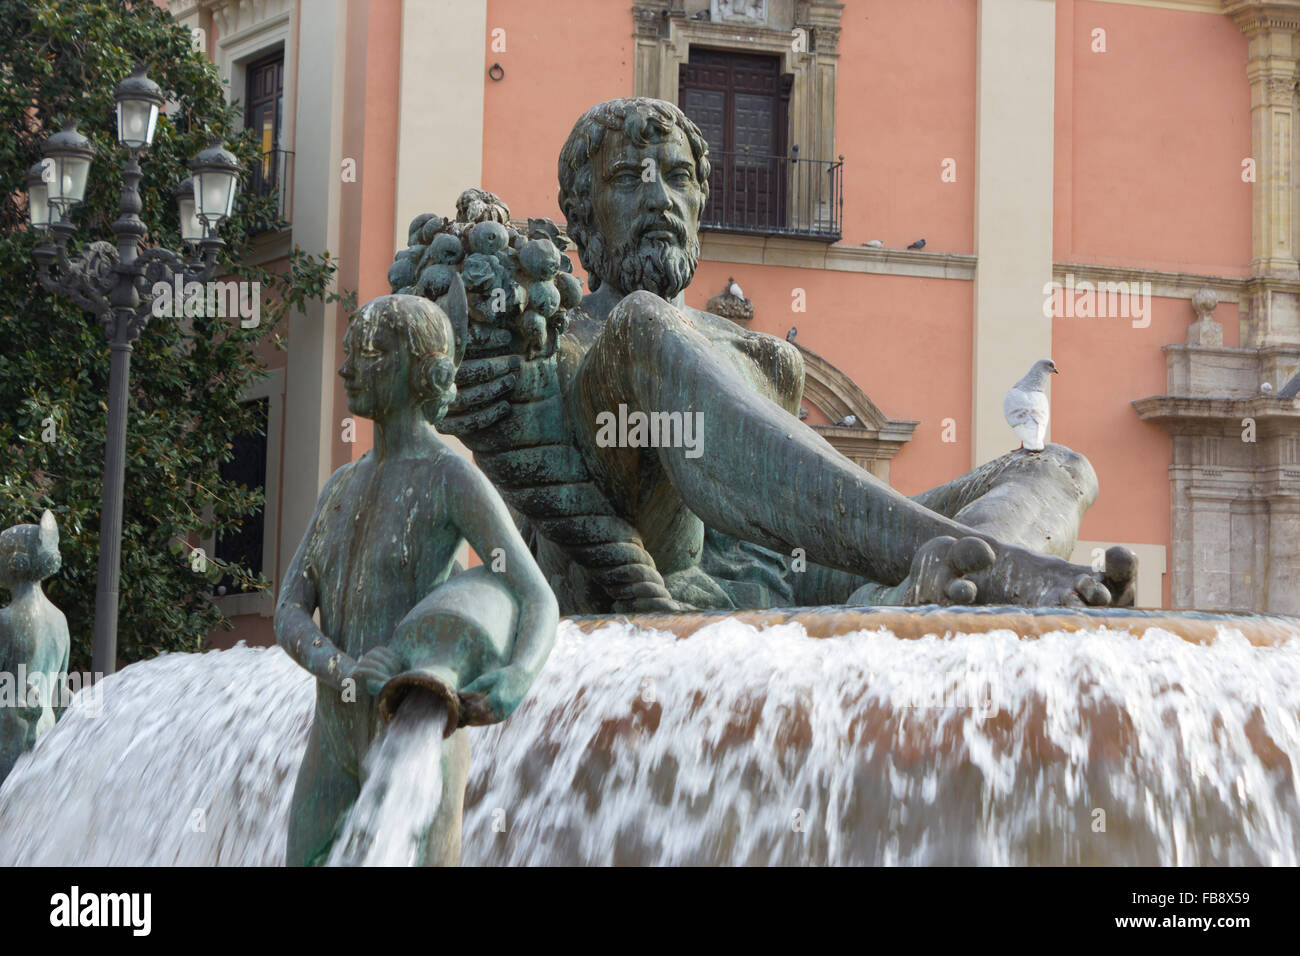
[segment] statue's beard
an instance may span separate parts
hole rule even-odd
[[[651,226],[634,232],[635,238],[622,244],[609,255],[603,237],[594,234],[589,237],[587,252],[595,274],[624,294],[644,289],[669,301],[687,288],[698,264],[700,249],[698,234],[685,235],[686,229],[676,230],[685,243],[661,238],[644,238],[642,234],[655,228]]]

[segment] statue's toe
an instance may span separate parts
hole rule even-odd
[[[950,602],[957,605],[974,605],[978,595],[978,590],[974,582],[964,578],[956,578],[949,582],[945,589],[945,593]]]
[[[1085,573],[1078,576],[1075,582],[1074,590],[1087,606],[1108,606],[1111,602],[1111,595],[1108,589],[1092,575]]]
[[[1135,602],[1138,561],[1136,554],[1129,548],[1117,544],[1106,551],[1104,569],[1102,575],[1102,583],[1110,593],[1112,604],[1116,606],[1133,606]]]
[[[953,545],[949,555],[949,564],[955,572],[963,575],[984,570],[992,566],[996,559],[996,555],[993,549],[985,540],[972,536],[966,536]]]

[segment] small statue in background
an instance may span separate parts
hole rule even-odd
[[[0,586],[9,589],[12,601],[0,611],[0,782],[7,776],[21,754],[34,747],[38,739],[52,728],[63,709],[63,692],[70,654],[70,636],[65,616],[45,595],[40,583],[61,569],[57,527],[53,514],[46,510],[37,525],[17,525],[0,532]]]
[[[504,720],[519,704],[549,654],[558,626],[558,604],[490,480],[444,443],[434,428],[456,395],[454,380],[469,316],[465,290],[458,272],[447,274],[441,303],[407,294],[378,297],[357,310],[345,335],[341,375],[351,412],[374,420],[374,448],[332,474],[282,584],[274,622],[278,643],[317,679],[317,707],[291,805],[287,854],[289,866],[325,863],[368,774],[366,759],[384,723],[410,693],[429,693],[441,703],[446,732],[441,759],[442,796],[430,829],[421,835],[416,860],[422,864],[457,864],[460,855],[462,807],[469,761],[467,726]],[[454,576],[456,553],[466,540],[486,565]]]

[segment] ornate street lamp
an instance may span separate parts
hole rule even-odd
[[[116,665],[119,575],[129,375],[132,344],[150,320],[153,285],[182,276],[184,281],[205,282],[214,274],[223,241],[217,236],[220,223],[231,214],[240,169],[233,155],[211,143],[191,164],[202,183],[187,180],[176,189],[183,239],[191,251],[191,259],[159,246],[140,250],[148,229],[138,215],[143,206],[138,187],[143,174],[136,155],[152,143],[163,98],[161,90],[139,67],[116,87],[117,140],[126,150],[119,218],[111,225],[118,244],[92,241],[81,255],[69,257],[66,244],[77,228],[70,220],[71,209],[82,201],[94,152],[89,140],[76,131],[75,120],[45,141],[44,160],[32,167],[26,179],[31,226],[45,234],[45,241],[34,250],[40,284],[48,291],[66,296],[97,317],[110,343],[111,361],[92,668],[95,673],[112,674]],[[50,272],[57,261],[60,276]]]

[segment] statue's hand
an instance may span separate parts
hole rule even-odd
[[[461,364],[456,377],[457,395],[446,416],[438,426],[440,431],[460,437],[473,434],[497,423],[511,414],[510,404],[534,401],[557,389],[553,357],[526,359],[516,353],[482,358],[467,358]]]
[[[494,424],[510,414],[508,399],[518,386],[519,372],[524,360],[519,355],[504,355],[493,357],[463,360],[456,377],[457,395],[446,416],[438,426],[446,434],[461,436],[475,433]]]
[[[517,707],[525,695],[531,683],[531,677],[515,667],[507,666],[484,674],[461,690],[459,694],[461,705],[460,726],[495,723],[505,720]]]
[[[374,648],[367,652],[357,661],[348,675],[354,679],[358,687],[362,688],[372,696],[378,696],[385,684],[404,669],[404,664],[399,654],[390,647],[381,645]]]

